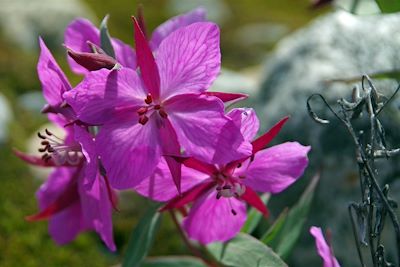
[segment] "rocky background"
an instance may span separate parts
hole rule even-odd
[[[285,193],[273,197],[270,203],[273,219],[285,207],[294,204],[314,173],[322,168],[322,176],[302,238],[288,261],[290,266],[320,266],[321,262],[316,253],[307,229],[312,224],[332,229],[335,252],[342,266],[358,266],[347,210],[348,202],[359,200],[358,179],[353,146],[346,132],[322,106],[314,105],[321,113],[333,122],[328,126],[321,126],[312,121],[307,114],[305,101],[311,93],[322,93],[333,105],[338,98],[350,96],[353,86],[361,83],[330,82],[335,79],[358,78],[363,74],[400,69],[400,35],[397,29],[400,22],[400,15],[369,15],[376,13],[376,7],[369,2],[359,12],[364,15],[354,16],[343,10],[335,10],[328,7],[318,10],[312,10],[308,1],[275,0],[215,1],[148,0],[143,2],[149,30],[168,18],[201,5],[209,10],[209,18],[221,26],[223,69],[212,89],[247,93],[251,96],[242,104],[254,107],[260,116],[265,131],[284,115],[292,116],[277,141],[298,140],[313,147],[310,157],[311,165],[303,178]],[[81,78],[72,75],[68,70],[62,45],[63,30],[70,20],[83,15],[98,24],[106,13],[110,14],[109,27],[111,34],[129,43],[133,42],[130,15],[135,14],[137,3],[129,0],[110,1],[80,0],[0,0],[0,254],[0,266],[111,266],[117,264],[123,255],[131,230],[149,202],[131,193],[123,193],[119,211],[114,214],[116,243],[119,249],[116,254],[108,253],[94,234],[82,234],[74,243],[58,248],[47,235],[47,222],[27,223],[24,217],[37,211],[34,194],[45,174],[29,168],[12,155],[12,147],[33,151],[37,141],[33,136],[47,121],[39,112],[43,104],[36,72],[38,53],[37,35],[42,36],[75,85]],[[150,255],[189,254],[166,215]],[[398,99],[382,115],[381,119],[387,131],[389,143],[395,146],[400,144]],[[399,172],[399,164],[393,159],[378,165],[382,181],[391,182],[392,194],[396,195],[400,186],[396,182]],[[396,80],[378,80],[376,85],[382,93],[388,95],[396,89]],[[339,1],[340,7],[347,7],[349,2]],[[362,121],[360,127],[367,123]]]

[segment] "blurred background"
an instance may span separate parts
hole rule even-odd
[[[376,13],[376,6],[367,3],[360,12],[365,15],[355,17],[345,11],[335,10],[329,6],[312,10],[309,0],[253,0],[239,1],[217,0],[146,0],[139,2],[131,0],[106,1],[98,0],[0,0],[0,266],[113,266],[120,262],[129,239],[131,230],[150,203],[133,193],[126,192],[121,195],[120,211],[114,213],[114,233],[118,250],[115,254],[108,252],[95,233],[82,233],[74,242],[62,247],[57,247],[48,234],[46,222],[27,223],[23,218],[37,211],[35,192],[47,174],[42,171],[30,168],[13,155],[12,148],[33,152],[37,147],[36,132],[47,123],[46,117],[39,113],[44,103],[36,71],[36,64],[39,56],[38,35],[42,37],[74,85],[82,78],[71,74],[66,61],[66,53],[62,46],[64,28],[74,17],[87,17],[97,26],[106,14],[110,14],[109,25],[110,35],[133,45],[133,32],[130,16],[135,14],[138,3],[143,3],[147,27],[150,31],[169,18],[202,5],[207,9],[209,19],[218,23],[221,28],[222,73],[213,86],[215,90],[241,92],[251,94],[244,104],[255,108],[260,116],[263,130],[268,129],[281,117],[292,114],[291,122],[277,141],[299,140],[304,144],[310,144],[314,147],[310,157],[311,165],[303,179],[287,191],[271,199],[272,218],[278,215],[283,208],[294,204],[316,170],[323,166],[324,170],[309,217],[300,240],[288,261],[290,266],[320,266],[321,262],[316,253],[307,229],[312,224],[332,228],[333,242],[337,256],[344,266],[353,266],[357,263],[347,215],[347,202],[358,199],[356,166],[353,158],[353,148],[345,135],[334,125],[325,129],[312,122],[306,115],[305,99],[313,92],[324,92],[329,99],[348,96],[352,85],[325,82],[331,79],[350,78],[375,71],[399,69],[399,51],[400,37],[395,28],[400,22],[399,15],[388,15],[384,18],[366,14]],[[190,254],[185,248],[168,216],[165,216],[150,256],[163,255]],[[390,140],[400,140],[396,129],[399,118],[398,113],[392,112],[388,119]],[[384,174],[394,180],[399,172],[392,161],[385,169]],[[394,91],[396,83],[392,80],[381,82],[380,87],[386,92]],[[351,5],[344,0],[343,6]]]

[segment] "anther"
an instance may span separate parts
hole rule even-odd
[[[167,118],[168,116],[166,112],[162,109],[159,110],[159,115],[163,118]]]
[[[216,196],[216,198],[217,200],[221,198],[222,195],[221,192],[218,192]]]
[[[139,108],[137,112],[138,112],[139,115],[141,115],[145,114],[148,110],[148,108],[146,107],[143,107]]]
[[[45,131],[47,135],[52,136],[53,135],[46,127]]]
[[[240,168],[242,165],[240,162],[237,166],[237,168]]]
[[[222,189],[221,185],[220,187],[219,185],[216,189],[217,191],[221,191]]]
[[[161,108],[162,107],[158,104],[157,103],[154,107],[155,110],[160,110]]]
[[[237,214],[237,212],[233,209],[231,209],[232,214],[236,216]]]
[[[228,189],[232,189],[232,186],[228,185],[226,185],[221,188],[225,190]]]
[[[37,134],[40,139],[46,139],[45,135],[44,137],[39,131]]]
[[[141,117],[140,115],[139,122],[140,124],[145,125],[149,119],[148,118],[147,116],[143,115]]]
[[[146,98],[145,101],[146,104],[149,104],[153,102],[153,100],[151,94],[149,93]]]
[[[42,153],[46,151],[47,149],[47,147],[43,148],[39,148],[38,151]]]
[[[41,144],[42,145],[46,146],[50,144],[49,143],[48,141],[42,141]]]

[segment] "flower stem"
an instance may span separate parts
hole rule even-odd
[[[183,230],[180,224],[174,211],[175,210],[170,210],[170,214],[173,221],[182,239],[189,250],[191,251],[193,255],[201,259],[207,266],[212,267],[217,267],[219,266],[215,263],[210,261],[203,256],[200,250],[197,249],[189,240]]]

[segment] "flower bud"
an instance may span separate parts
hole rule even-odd
[[[71,49],[67,48],[67,52],[70,57],[77,63],[88,70],[91,71],[102,69],[102,68],[113,69],[117,62],[115,59],[105,54],[92,53],[82,52],[78,52],[74,51]]]

